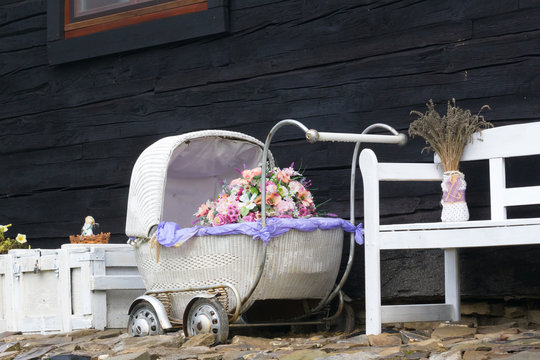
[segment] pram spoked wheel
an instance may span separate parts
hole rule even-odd
[[[137,304],[132,310],[129,315],[128,327],[127,328],[129,334],[136,337],[156,335],[163,334],[164,332],[159,322],[159,320],[152,305],[145,301],[144,301]]]
[[[184,331],[187,338],[199,334],[210,333],[214,335],[216,344],[227,340],[229,331],[229,326],[227,313],[219,301],[215,299],[205,298],[199,298],[192,303],[184,319]]]

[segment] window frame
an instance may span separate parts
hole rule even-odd
[[[64,18],[65,0],[49,0],[47,7],[47,43],[49,64],[54,65],[92,58],[164,44],[228,32],[229,28],[228,15],[228,0],[207,0],[207,10],[187,13],[128,25],[116,28],[91,33],[86,35],[66,38],[64,30]]]

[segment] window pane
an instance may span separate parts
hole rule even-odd
[[[93,14],[97,14],[141,3],[150,2],[154,0],[73,0],[73,15],[75,18],[79,17]]]

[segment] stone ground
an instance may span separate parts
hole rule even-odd
[[[491,359],[540,360],[540,330],[521,327],[517,321],[489,326],[476,326],[472,324],[421,323],[399,324],[377,336],[367,336],[358,331],[350,333],[319,333],[283,336],[286,332],[276,333],[281,336],[262,337],[260,331],[249,336],[230,334],[229,343],[213,346],[213,336],[199,335],[186,339],[181,331],[153,337],[133,338],[121,330],[82,330],[69,333],[50,335],[23,335],[19,333],[0,333],[0,360],[19,360],[42,359],[60,360],[77,359],[122,360],[192,359],[203,360],[263,360],[270,359],[293,360],[313,360],[317,359],[340,360],[364,359],[413,360],[487,360]]]

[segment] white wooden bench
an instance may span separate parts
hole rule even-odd
[[[460,293],[458,248],[515,245],[540,244],[540,218],[506,219],[506,207],[522,205],[540,204],[540,186],[506,188],[505,158],[540,154],[540,122],[532,123],[497,127],[483,131],[480,142],[476,133],[474,142],[466,147],[461,161],[489,160],[489,180],[490,186],[491,220],[460,222],[450,222],[422,223],[391,225],[380,225],[379,206],[379,181],[442,181],[442,169],[439,163],[379,163],[374,152],[369,149],[363,150],[360,156],[360,165],[364,186],[365,268],[366,334],[380,334],[382,323],[420,321],[460,320]],[[435,304],[382,306],[381,301],[380,251],[400,249],[435,249],[444,249],[445,279],[445,304]],[[538,182],[540,174],[530,173]]]

